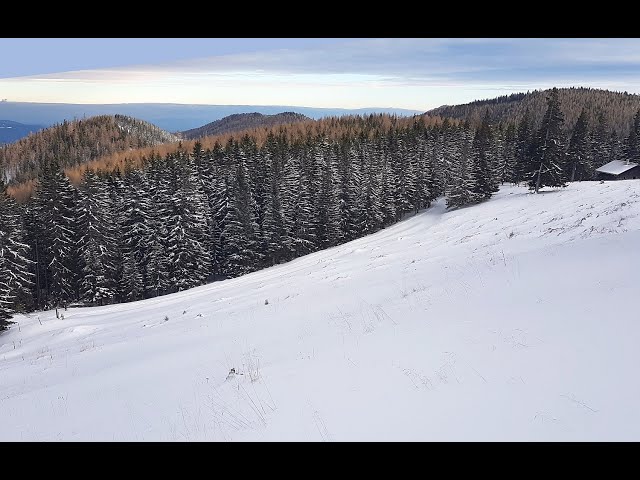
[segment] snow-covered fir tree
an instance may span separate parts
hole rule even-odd
[[[38,232],[40,235],[38,249],[38,263],[42,262],[44,281],[48,303],[53,306],[64,306],[78,299],[79,295],[79,279],[78,230],[77,220],[78,216],[77,194],[74,188],[57,162],[52,162],[43,168],[34,200],[33,211],[39,224]]]
[[[498,183],[495,178],[496,170],[494,167],[495,158],[494,137],[489,120],[488,111],[483,118],[481,125],[476,131],[472,146],[473,158],[473,173],[474,181],[473,192],[477,200],[485,200],[491,197],[494,192],[498,191]]]
[[[567,153],[567,160],[565,164],[565,176],[569,181],[584,180],[590,179],[593,175],[592,152],[592,140],[589,128],[589,123],[586,111],[583,109],[572,132]]]
[[[16,312],[26,310],[31,307],[30,294],[30,288],[33,284],[32,279],[33,275],[30,271],[29,246],[25,241],[25,231],[20,210],[14,199],[7,194],[5,184],[0,179],[0,313],[0,331],[8,325],[8,319]]]
[[[246,165],[246,155],[236,144],[233,154],[233,167],[234,173],[231,178],[230,203],[224,221],[224,228],[221,235],[221,239],[223,251],[223,274],[230,277],[238,276],[256,270],[256,259],[258,255],[258,226],[255,220],[253,205]]]
[[[538,193],[539,189],[545,186],[560,187],[566,186],[565,166],[566,160],[566,139],[564,131],[564,117],[558,96],[558,91],[555,87],[551,91],[547,100],[547,110],[534,140],[534,146],[529,171],[529,188]]]
[[[478,197],[474,190],[477,184],[475,176],[474,161],[471,139],[472,135],[468,128],[464,127],[457,129],[460,140],[459,144],[461,148],[451,152],[449,162],[451,171],[450,175],[450,179],[447,185],[446,197],[447,207],[461,207],[477,201]]]
[[[101,181],[94,172],[87,170],[84,175],[79,198],[78,230],[79,234],[78,252],[82,261],[80,288],[80,299],[91,305],[108,303],[117,295],[117,286],[115,280],[117,245],[114,236],[116,231],[111,214],[108,194],[105,183]]]
[[[190,157],[186,156],[179,160],[183,170],[179,178],[179,186],[170,197],[166,220],[167,243],[166,248],[169,266],[169,275],[168,284],[173,291],[181,291],[204,283],[210,274],[211,266],[211,253],[208,247],[208,239],[209,231],[206,219],[211,215],[207,198],[197,180],[196,169]]]

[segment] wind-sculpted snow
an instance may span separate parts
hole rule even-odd
[[[314,441],[390,440],[640,440],[639,379],[636,370],[640,360],[640,316],[637,298],[640,284],[640,181],[586,182],[534,195],[519,187],[505,187],[487,203],[447,212],[441,199],[428,210],[373,235],[249,275],[150,300],[104,307],[68,309],[59,320],[52,311],[16,317],[17,324],[0,336],[0,440],[291,440]]]

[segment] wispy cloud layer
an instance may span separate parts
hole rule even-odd
[[[312,44],[290,38],[287,47],[265,50],[256,46],[255,50],[142,65],[54,73],[0,80],[0,96],[14,100],[83,102],[88,103],[146,102],[276,104],[347,107],[386,106],[426,109],[445,103],[457,103],[511,92],[558,86],[586,86],[640,92],[640,39],[450,39],[354,39]]]

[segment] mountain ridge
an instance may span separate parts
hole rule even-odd
[[[258,112],[253,112],[249,113],[240,113],[227,116],[204,125],[200,127],[180,132],[177,133],[181,138],[190,139],[196,139],[211,135],[216,135],[246,130],[251,128],[268,127],[279,125],[312,120],[312,119],[302,114],[294,112],[283,112],[272,115],[265,115]]]
[[[424,113],[424,111],[389,107],[337,108],[282,105],[215,105],[193,104],[155,103],[89,104],[18,102],[0,102],[0,118],[8,118],[23,123],[43,124],[48,127],[61,122],[101,115],[111,115],[120,114],[145,120],[169,132],[177,132],[192,129],[233,114],[257,112],[267,115],[288,111],[294,111],[315,119],[326,117],[356,114],[363,115],[371,113],[386,113],[407,116]]]

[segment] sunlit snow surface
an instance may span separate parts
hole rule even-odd
[[[640,180],[615,182],[587,182],[535,195],[520,187],[505,187],[487,203],[446,213],[442,199],[424,212],[373,235],[242,277],[151,300],[96,308],[69,309],[59,321],[53,311],[16,317],[18,324],[0,336],[0,440],[290,440],[313,441],[388,440],[640,440],[640,303]]]

